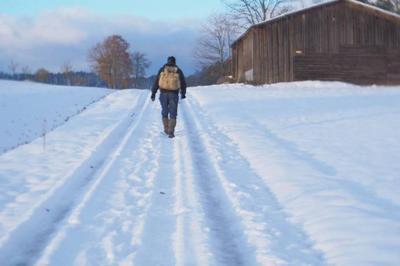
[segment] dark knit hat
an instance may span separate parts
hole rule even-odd
[[[176,64],[176,60],[174,56],[169,56],[167,60],[167,63],[170,64]]]

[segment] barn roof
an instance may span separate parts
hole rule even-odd
[[[346,2],[363,7],[371,11],[373,11],[381,15],[389,16],[391,18],[395,19],[400,22],[400,15],[382,9],[368,4],[366,4],[356,0],[331,0],[329,1],[313,5],[299,10],[295,10],[291,12],[285,13],[283,14],[251,26],[234,41],[231,45],[232,47],[245,36],[254,28],[285,18],[291,16],[307,12],[307,11],[327,6],[341,2]]]

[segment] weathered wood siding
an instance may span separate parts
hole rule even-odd
[[[239,75],[237,77],[239,81],[244,81],[246,80],[245,75],[245,73],[252,70],[253,68],[253,54],[254,36],[254,32],[252,29],[244,38],[240,40],[240,45],[237,46],[234,53],[235,53],[237,57],[236,61],[234,60],[235,67],[233,67],[237,69]]]
[[[329,80],[344,81],[359,84],[400,84],[400,51],[395,51],[378,47],[358,47],[360,48],[342,46],[339,54],[311,54],[304,56],[295,56],[294,60],[295,70],[294,68],[295,80]]]
[[[350,1],[342,0],[295,13],[255,26],[242,38],[233,45],[233,75],[239,81],[243,81],[247,70],[253,69],[253,80],[248,80],[258,84],[310,79],[331,80],[340,80],[363,84],[376,83],[396,83],[400,78],[399,58],[396,51],[400,51],[400,19],[368,7],[358,5]]]

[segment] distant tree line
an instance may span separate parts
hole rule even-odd
[[[30,80],[50,84],[74,86],[82,86],[105,87],[116,89],[134,88],[147,89],[151,87],[154,77],[146,78],[146,69],[150,66],[150,62],[145,54],[138,51],[131,53],[129,49],[130,44],[119,35],[112,35],[95,45],[88,53],[88,59],[94,72],[74,71],[72,65],[67,62],[62,65],[60,72],[52,73],[44,68],[40,68],[32,74],[29,67],[20,67],[15,61],[11,61],[9,65],[9,73],[0,72],[0,79],[21,80]]]
[[[59,85],[78,86],[106,87],[105,82],[100,79],[95,73],[91,73],[82,71],[72,71],[68,73],[68,77],[66,77],[65,73],[53,73],[43,68],[39,68],[35,73],[26,73],[22,72],[10,73],[0,72],[0,79],[14,80],[19,81],[23,81],[27,80],[44,83],[51,84]]]

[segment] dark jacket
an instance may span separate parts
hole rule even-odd
[[[181,86],[180,91],[182,97],[185,97],[186,93],[186,81],[184,75],[182,71],[178,66],[171,64],[165,64],[159,71],[158,73],[155,81],[152,88],[152,95],[155,95],[159,87],[158,83],[159,85],[160,74],[164,71],[164,67],[167,66],[173,66],[178,68],[178,72]],[[170,92],[172,91],[163,90],[161,87],[160,90],[162,92]],[[178,94],[178,91],[177,92]]]

